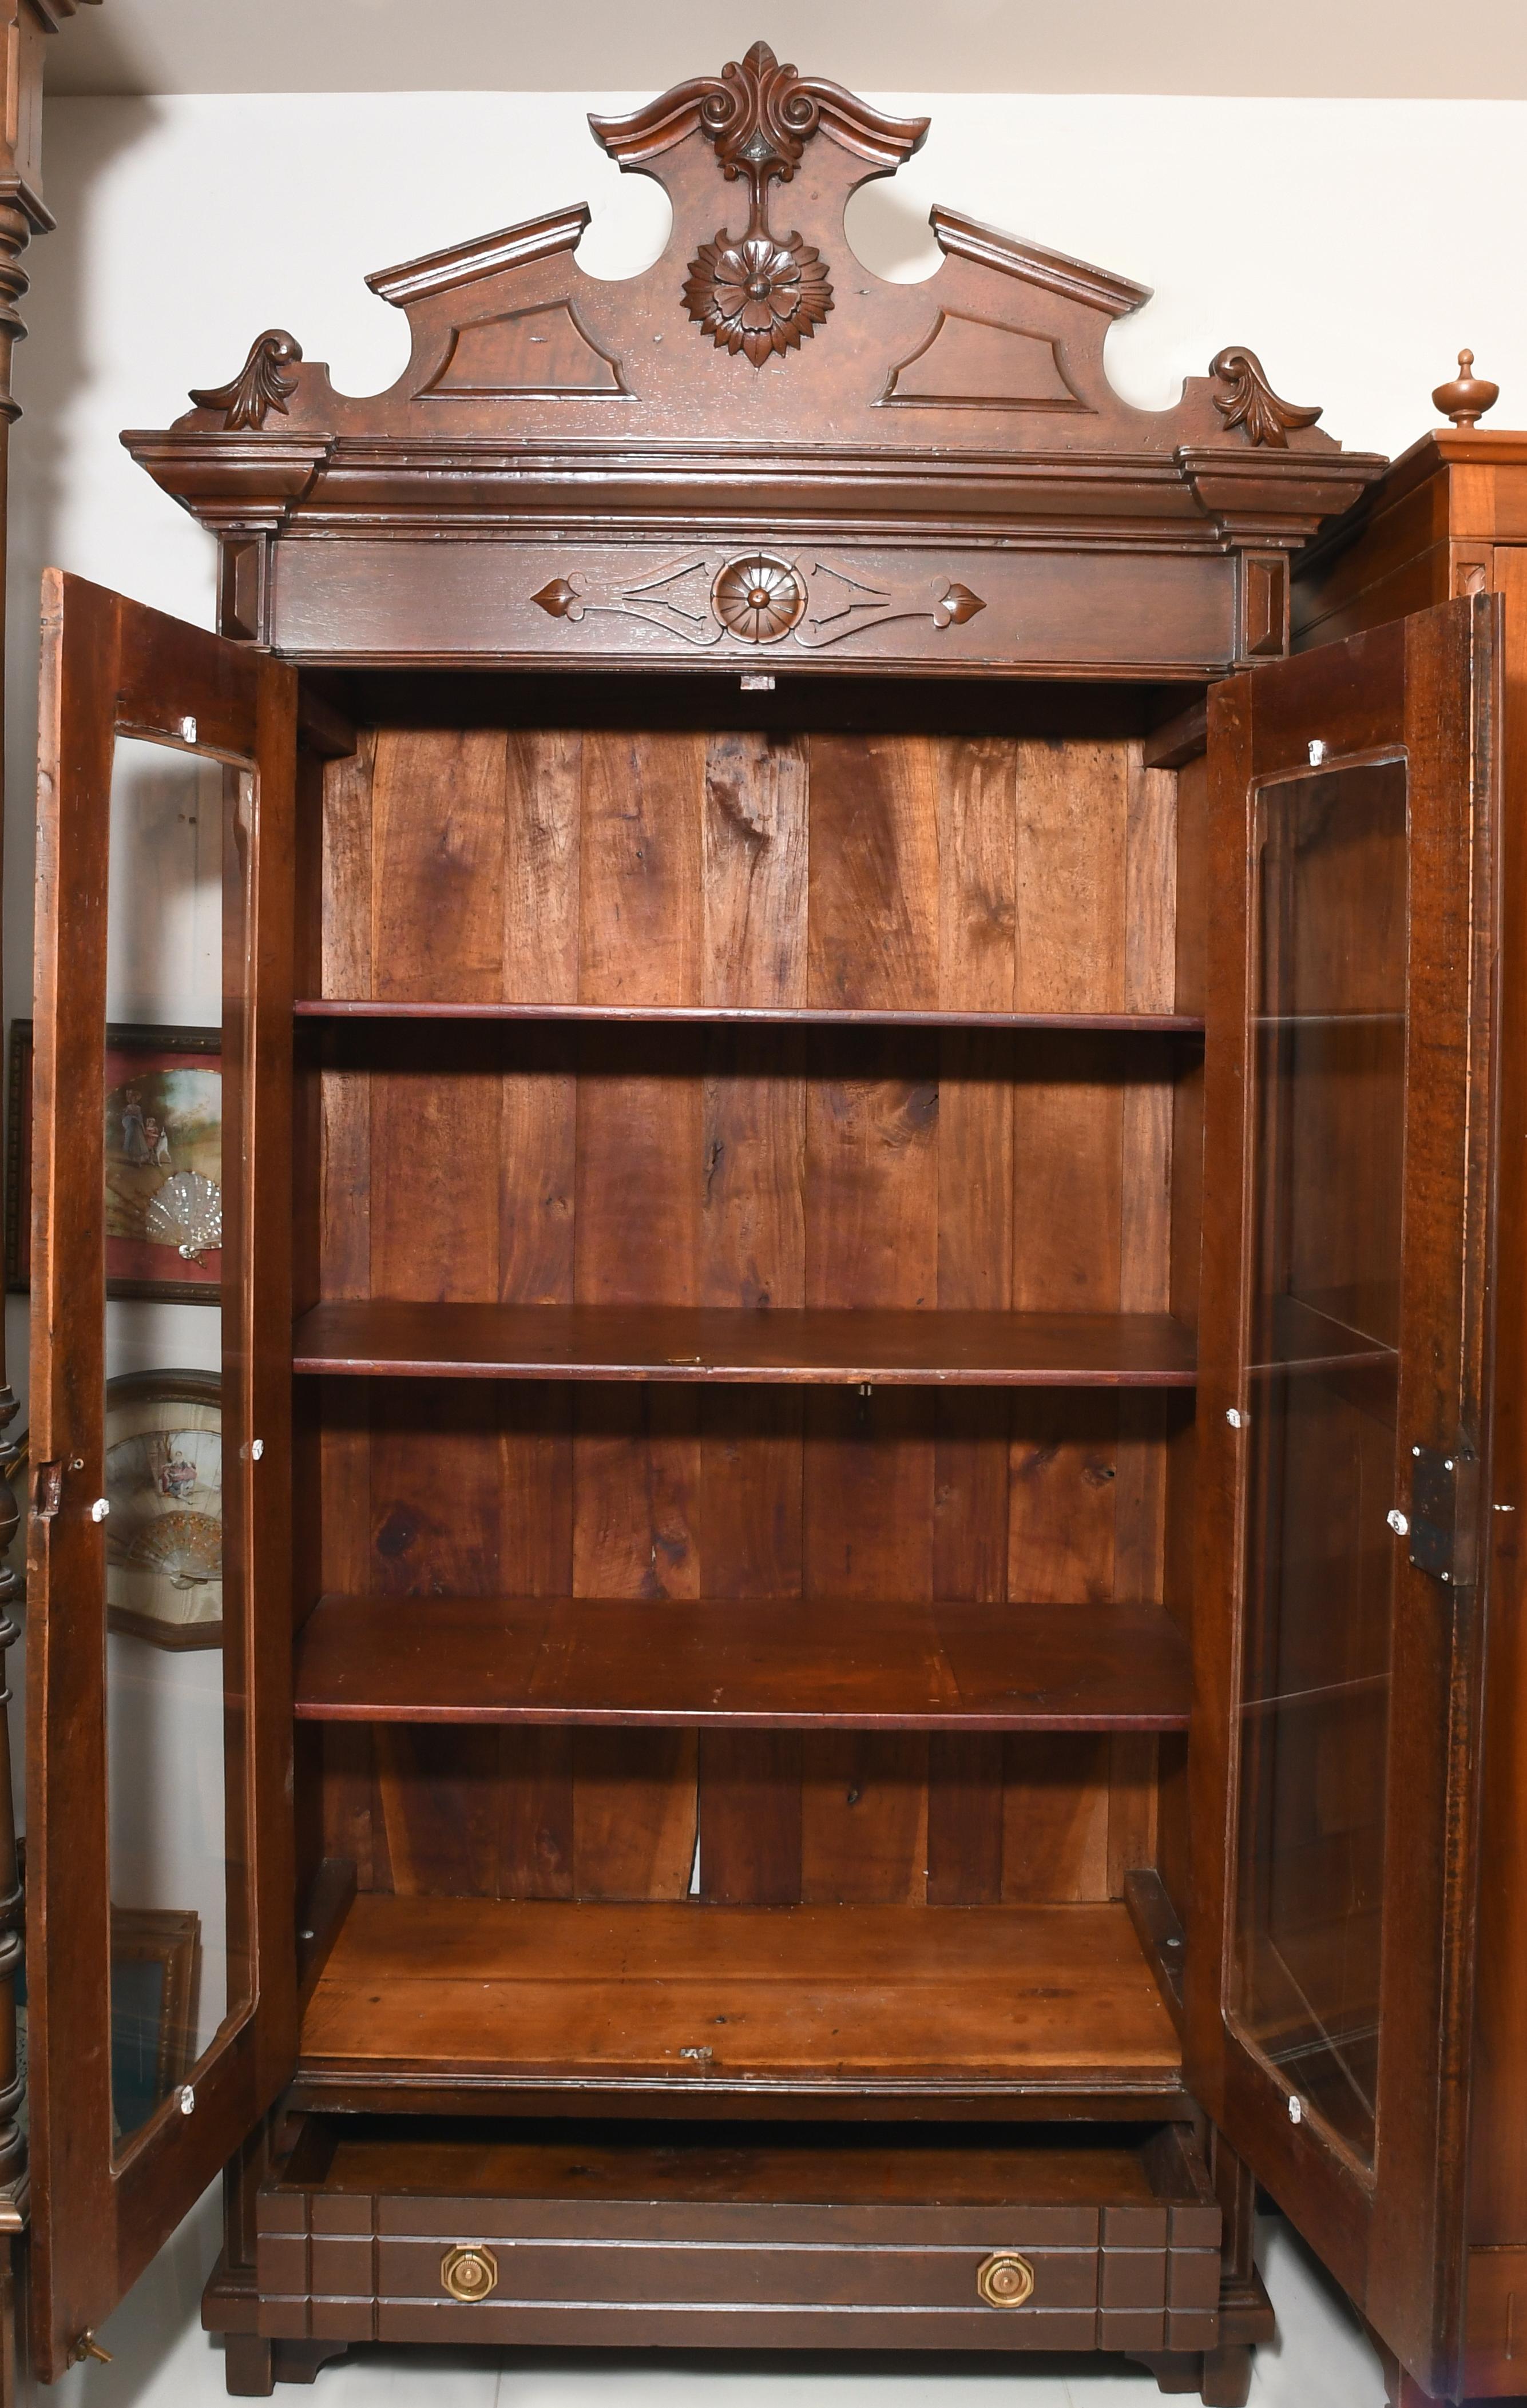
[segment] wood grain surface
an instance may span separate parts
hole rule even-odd
[[[847,1601],[832,1612],[818,1601],[625,1600],[581,1598],[563,1599],[325,1598],[303,1627],[297,1650],[296,1713],[301,1719],[454,1723],[688,1725],[760,1730],[888,1726],[932,1729],[1156,1730],[1187,1727],[1188,1656],[1176,1626],[1160,1606]]]
[[[635,2080],[688,2086],[804,2079],[854,2086],[948,2080],[1174,2086],[1180,2058],[1176,2035],[1122,1906],[939,1909],[861,1906],[753,1908],[699,1904],[559,1905],[428,1898],[358,1898],[306,2009],[303,2068],[386,2074],[409,2069],[503,2081],[540,2080],[603,2087]]]

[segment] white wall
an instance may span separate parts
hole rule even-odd
[[[31,338],[17,357],[17,387],[25,413],[12,437],[5,998],[6,1019],[28,1011],[36,600],[39,569],[51,561],[206,624],[212,621],[212,544],[135,467],[116,439],[121,427],[166,425],[183,407],[187,387],[225,380],[263,326],[287,325],[348,391],[376,390],[394,380],[407,354],[405,321],[365,290],[363,273],[585,196],[596,208],[583,263],[599,275],[628,273],[656,254],[666,232],[667,205],[650,182],[620,177],[587,137],[585,108],[625,108],[645,94],[429,94],[62,101],[47,110],[46,184],[61,230],[32,251]],[[1250,345],[1288,398],[1325,404],[1327,425],[1351,446],[1396,452],[1433,422],[1429,394],[1465,341],[1503,388],[1502,423],[1527,421],[1527,316],[1521,307],[1519,246],[1527,220],[1527,104],[944,96],[925,152],[856,208],[855,236],[871,266],[919,276],[935,264],[925,219],[934,198],[1152,285],[1158,299],[1110,337],[1110,367],[1130,400],[1160,408],[1227,342]],[[185,1360],[199,1359],[212,1316],[180,1309]],[[24,1381],[24,1306],[11,1301],[11,1376]],[[206,1012],[191,991],[158,998],[166,1017],[194,1021]],[[873,94],[885,107],[916,108],[915,94]]]

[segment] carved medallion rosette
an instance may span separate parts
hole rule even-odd
[[[808,599],[804,583],[791,565],[777,556],[759,553],[729,561],[718,573],[713,588],[713,607],[716,617],[730,633],[755,642],[772,642],[788,634],[800,619]]]

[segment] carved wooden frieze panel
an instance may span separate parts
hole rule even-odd
[[[805,650],[820,650],[893,620],[924,619],[938,632],[968,623],[987,607],[980,595],[949,575],[885,579],[810,552],[796,559],[759,550],[727,558],[699,551],[636,576],[611,576],[579,566],[570,567],[530,597],[548,616],[578,624],[591,613],[624,615],[662,626],[699,649],[713,647],[728,636],[763,646],[789,638]]]
[[[798,544],[769,537],[751,545],[609,540],[582,543],[509,533],[456,542],[427,533],[344,532],[332,526],[308,538],[298,527],[274,544],[272,624],[281,648],[298,660],[393,666],[483,662],[549,670],[620,666],[809,676],[817,671],[972,678],[1002,673],[1205,677],[1238,656],[1237,555],[1134,554],[1116,547],[1032,552],[973,544]]]

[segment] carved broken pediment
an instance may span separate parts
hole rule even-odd
[[[593,279],[578,264],[589,211],[578,204],[381,271],[367,281],[410,321],[411,361],[390,392],[343,395],[288,334],[262,334],[238,379],[194,394],[194,409],[172,429],[126,438],[155,477],[208,523],[236,524],[258,495],[264,527],[312,514],[328,529],[352,513],[372,530],[438,521],[640,528],[666,548],[676,524],[811,525],[852,516],[861,523],[1080,543],[1202,544],[1295,542],[1367,482],[1377,464],[1344,455],[1309,409],[1283,402],[1248,350],[1229,350],[1166,410],[1136,409],[1112,389],[1103,353],[1111,324],[1149,301],[1145,285],[935,207],[938,271],[916,285],[884,281],[854,258],[844,231],[844,208],[861,184],[899,169],[925,139],[928,120],[881,113],[760,45],[625,117],[591,121],[595,137],[621,168],[657,179],[673,206],[664,254],[627,280]],[[307,448],[308,481],[272,463],[278,434]]]

